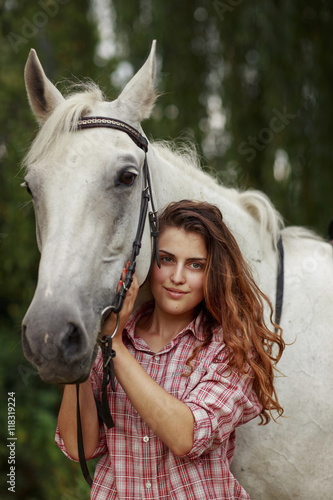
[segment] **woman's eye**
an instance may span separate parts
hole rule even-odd
[[[167,256],[160,256],[160,261],[162,261],[164,263],[170,263],[172,262],[172,258]]]
[[[120,175],[119,179],[119,183],[128,186],[133,184],[136,178],[136,174],[135,174],[131,172],[124,172]]]
[[[197,262],[192,262],[190,265],[193,269],[197,270],[201,270],[203,268],[202,264],[201,264]]]

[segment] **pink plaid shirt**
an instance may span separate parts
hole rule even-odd
[[[252,379],[248,376],[242,376],[235,370],[231,372],[228,366],[228,353],[223,342],[222,329],[216,329],[210,344],[202,350],[192,364],[194,369],[189,377],[181,376],[187,369],[185,363],[196,346],[202,342],[204,335],[202,316],[200,315],[178,334],[176,338],[157,353],[153,352],[141,338],[135,336],[135,323],[152,305],[146,304],[131,317],[123,333],[123,341],[130,352],[151,377],[161,386],[191,409],[194,419],[194,446],[186,456],[178,457],[150,430],[130,402],[120,384],[116,380],[116,392],[108,391],[111,412],[116,426],[109,430],[101,424],[99,445],[91,458],[101,457],[96,467],[91,494],[91,499],[106,500],[213,500],[249,499],[248,495],[229,471],[235,447],[235,428],[256,417],[261,409],[252,387]],[[94,395],[101,399],[102,369],[102,359],[100,351],[90,373]],[[57,428],[56,441],[63,452],[69,457]]]

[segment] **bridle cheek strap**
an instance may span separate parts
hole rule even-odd
[[[107,307],[102,311],[101,318],[101,330],[105,320],[111,312],[117,313],[117,325],[112,335],[108,335],[99,340],[102,351],[103,363],[102,402],[100,402],[95,398],[97,410],[99,417],[109,429],[115,426],[111,414],[108,399],[108,386],[110,383],[112,391],[116,391],[115,382],[115,376],[113,362],[116,353],[112,348],[112,338],[116,333],[119,323],[119,313],[123,305],[127,292],[131,285],[136,266],[136,259],[140,252],[143,234],[148,211],[149,200],[151,204],[151,210],[148,215],[150,227],[150,235],[152,239],[152,252],[150,268],[151,268],[156,257],[157,265],[160,266],[158,247],[158,239],[159,231],[157,214],[155,208],[153,199],[147,158],[148,142],[137,130],[125,122],[111,118],[99,117],[84,117],[77,121],[77,126],[72,128],[74,131],[83,129],[104,127],[119,130],[125,132],[134,142],[139,147],[145,152],[145,157],[143,167],[143,186],[137,231],[132,247],[132,252],[127,270],[126,276],[120,289],[116,294],[113,304]],[[92,486],[92,480],[86,463],[84,451],[79,404],[79,384],[77,384],[77,435],[79,460],[83,474],[89,486]]]
[[[143,136],[133,127],[122,121],[111,118],[99,117],[85,117],[78,120],[76,129],[79,130],[90,128],[99,128],[101,127],[115,129],[125,132],[134,142],[139,147],[145,152],[145,157],[143,167],[143,186],[137,232],[132,248],[132,252],[129,265],[127,269],[126,277],[120,290],[116,295],[113,305],[103,311],[101,320],[103,321],[107,311],[117,313],[121,310],[127,291],[131,285],[136,264],[136,259],[140,252],[142,239],[148,211],[149,200],[151,204],[151,211],[149,212],[150,234],[152,241],[152,246],[151,267],[156,257],[157,265],[160,267],[158,248],[158,238],[159,232],[157,215],[152,194],[151,183],[147,158],[148,146],[148,140]]]

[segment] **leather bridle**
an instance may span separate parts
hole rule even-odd
[[[127,269],[126,277],[122,286],[115,298],[113,305],[104,309],[102,313],[102,321],[111,312],[117,313],[121,310],[126,293],[132,281],[136,263],[136,259],[140,252],[143,233],[147,216],[149,200],[152,209],[149,213],[149,220],[151,232],[151,237],[153,241],[153,247],[151,261],[151,266],[156,256],[156,259],[159,266],[158,245],[158,220],[153,199],[148,164],[147,160],[148,144],[147,139],[143,136],[133,127],[124,122],[112,118],[94,117],[89,117],[78,120],[77,125],[78,130],[103,127],[115,129],[125,132],[134,142],[139,147],[145,152],[145,157],[143,167],[143,186],[137,231],[133,246],[129,265]]]
[[[143,177],[143,185],[138,225],[136,235],[132,247],[132,251],[126,275],[120,288],[115,297],[113,304],[105,308],[101,314],[101,330],[105,320],[111,312],[117,314],[117,322],[113,334],[104,336],[99,342],[102,350],[103,362],[102,403],[95,399],[98,413],[99,416],[108,428],[114,427],[114,423],[110,412],[108,400],[107,389],[108,384],[111,383],[111,389],[115,391],[113,358],[116,354],[112,347],[112,339],[117,332],[119,324],[119,313],[122,308],[126,294],[131,285],[136,265],[136,260],[140,252],[143,234],[148,211],[149,200],[151,204],[151,211],[149,212],[150,234],[153,243],[152,246],[151,267],[156,257],[157,265],[160,266],[158,250],[158,220],[153,199],[148,164],[147,160],[148,142],[146,138],[139,133],[135,128],[124,122],[116,119],[103,117],[83,117],[78,120],[76,127],[72,130],[79,130],[104,127],[118,130],[126,133],[134,142],[139,147],[144,151],[145,155],[142,173]],[[92,486],[92,480],[85,460],[79,403],[79,384],[76,384],[77,392],[77,433],[79,460],[83,474],[88,484]]]
[[[111,383],[111,389],[115,392],[113,359],[116,354],[112,347],[112,339],[118,330],[119,322],[119,314],[127,292],[132,282],[136,264],[136,259],[140,251],[143,233],[147,216],[149,200],[152,209],[149,213],[151,236],[153,243],[151,262],[151,267],[156,257],[158,266],[160,266],[158,250],[158,219],[153,200],[147,159],[148,141],[134,128],[126,123],[116,119],[100,117],[84,117],[79,120],[74,130],[79,130],[91,128],[104,127],[119,130],[127,133],[137,146],[141,148],[145,153],[143,168],[143,187],[137,232],[133,245],[130,261],[123,284],[117,293],[113,304],[105,308],[101,314],[101,328],[108,315],[112,312],[117,313],[117,321],[115,329],[112,335],[108,335],[99,340],[102,351],[103,361],[102,404],[95,399],[99,416],[108,428],[114,427],[114,423],[110,412],[107,391],[107,385]],[[275,324],[279,326],[281,318],[284,290],[284,250],[281,236],[277,245],[279,260],[276,287]],[[85,458],[79,404],[79,384],[77,384],[77,433],[79,460],[83,474],[88,484],[92,486],[93,481],[90,475]]]
[[[276,284],[276,290],[275,313],[275,323],[278,327],[280,324],[282,313],[284,293],[284,249],[282,237],[280,236],[277,244],[278,260],[278,268]],[[277,333],[277,328],[275,328],[275,332]]]

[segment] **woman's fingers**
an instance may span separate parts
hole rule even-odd
[[[122,311],[124,311],[124,315],[128,315],[132,312],[134,305],[139,289],[138,282],[136,276],[136,274],[134,273],[132,282],[128,290],[127,290],[123,305]]]
[[[120,281],[118,283],[117,288],[117,292],[119,291],[124,282],[126,278],[127,270],[130,263],[129,260],[126,265],[123,269],[121,274]]]
[[[132,282],[129,288],[126,293],[122,308],[119,313],[120,319],[119,331],[122,331],[130,316],[133,310],[134,305],[138,294],[139,286],[136,275],[134,272]],[[103,325],[102,329],[101,336],[107,335],[111,335],[114,331],[116,324],[116,314],[110,313]],[[123,270],[121,275],[121,279],[118,284],[117,288],[117,292],[120,290],[126,277],[127,269],[129,262]]]

